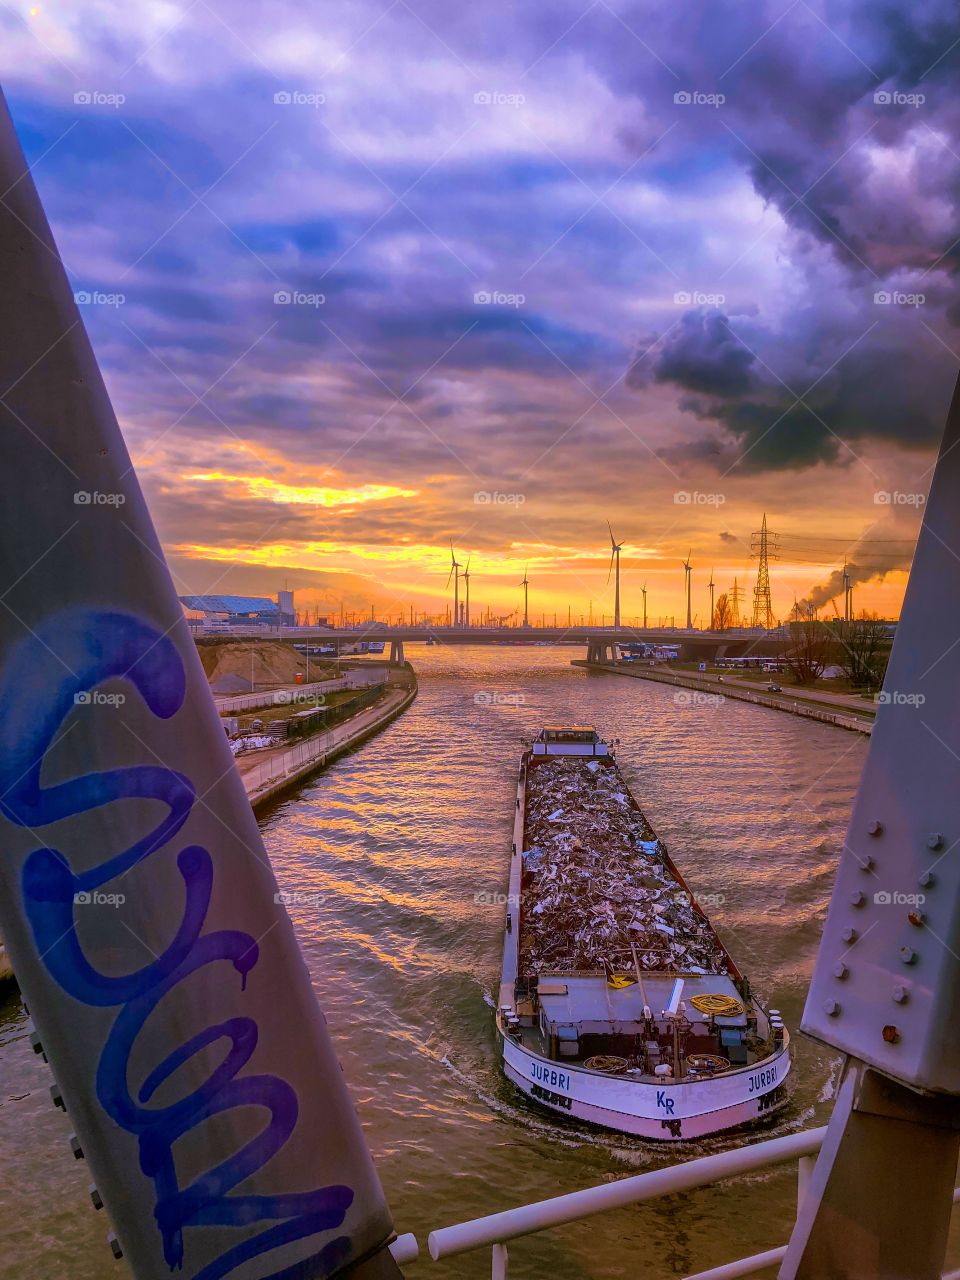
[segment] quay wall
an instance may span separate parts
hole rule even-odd
[[[387,674],[388,689],[384,700],[326,731],[271,754],[255,767],[244,773],[243,780],[251,805],[256,810],[349,750],[379,732],[405,711],[417,696],[418,686],[412,668],[391,668]]]
[[[705,685],[694,676],[654,672],[651,668],[625,667],[620,664],[601,664],[575,659],[571,665],[594,671],[601,671],[655,682],[698,691],[707,696],[735,699],[815,720],[869,736],[872,732],[873,720],[799,699],[791,700],[788,694],[783,696],[762,693],[726,685],[719,689],[714,683]]]

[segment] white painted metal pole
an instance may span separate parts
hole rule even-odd
[[[492,1253],[492,1257],[491,1280],[508,1280],[508,1250],[506,1245],[498,1243],[493,1246]]]
[[[641,1202],[693,1188],[776,1164],[793,1161],[818,1151],[826,1129],[818,1128],[725,1152],[508,1210],[471,1221],[439,1229],[430,1234],[427,1245],[434,1260],[582,1219],[607,1210]]]
[[[786,1245],[701,1272],[686,1278],[686,1280],[739,1280],[743,1277],[752,1276],[782,1261],[786,1253]]]
[[[414,1234],[407,1233],[400,1236],[390,1244],[389,1251],[397,1264],[411,1263],[419,1259],[419,1245]]]

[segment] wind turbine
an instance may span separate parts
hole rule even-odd
[[[643,601],[643,627],[645,631],[647,628],[647,586],[645,582],[641,590]]]
[[[687,630],[692,630],[691,601],[692,567],[690,560],[692,547],[688,553],[688,557],[682,562],[685,572],[685,583],[687,606],[687,621],[686,626]]]
[[[470,627],[470,588],[469,584],[470,576],[470,561],[472,557],[468,555],[468,560],[462,576],[465,583],[465,613],[464,617],[466,629]]]
[[[452,577],[454,581],[454,601],[453,624],[455,628],[459,626],[459,571],[462,566],[456,561],[452,541],[451,543],[451,566],[446,585],[448,588]]]
[[[714,598],[715,585],[713,577],[713,569],[711,569],[711,576],[708,584],[710,595],[710,600],[709,629],[713,629],[715,617]]]
[[[524,618],[523,627],[529,628],[528,597],[528,591],[529,583],[527,574],[528,568],[528,564],[525,568],[524,579],[519,583],[524,589]]]
[[[607,586],[615,566],[615,597],[614,626],[616,630],[620,629],[621,622],[620,609],[620,554],[623,544],[617,544],[613,534],[611,525],[608,520],[608,529],[610,534],[611,548],[611,559],[608,573]]]

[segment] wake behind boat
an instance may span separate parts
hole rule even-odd
[[[692,1139],[744,1124],[783,1105],[790,1063],[789,1038],[777,1013],[760,1005],[627,788],[609,746],[591,727],[544,728],[521,760],[497,1022],[507,1077],[531,1098],[551,1110],[633,1135],[666,1140]]]

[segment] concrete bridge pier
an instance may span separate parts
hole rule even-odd
[[[392,639],[390,644],[389,659],[389,664],[393,666],[403,666],[405,662],[403,643],[403,639]]]
[[[614,662],[616,658],[615,645],[608,638],[593,638],[588,639],[587,662],[593,664],[605,664]]]

